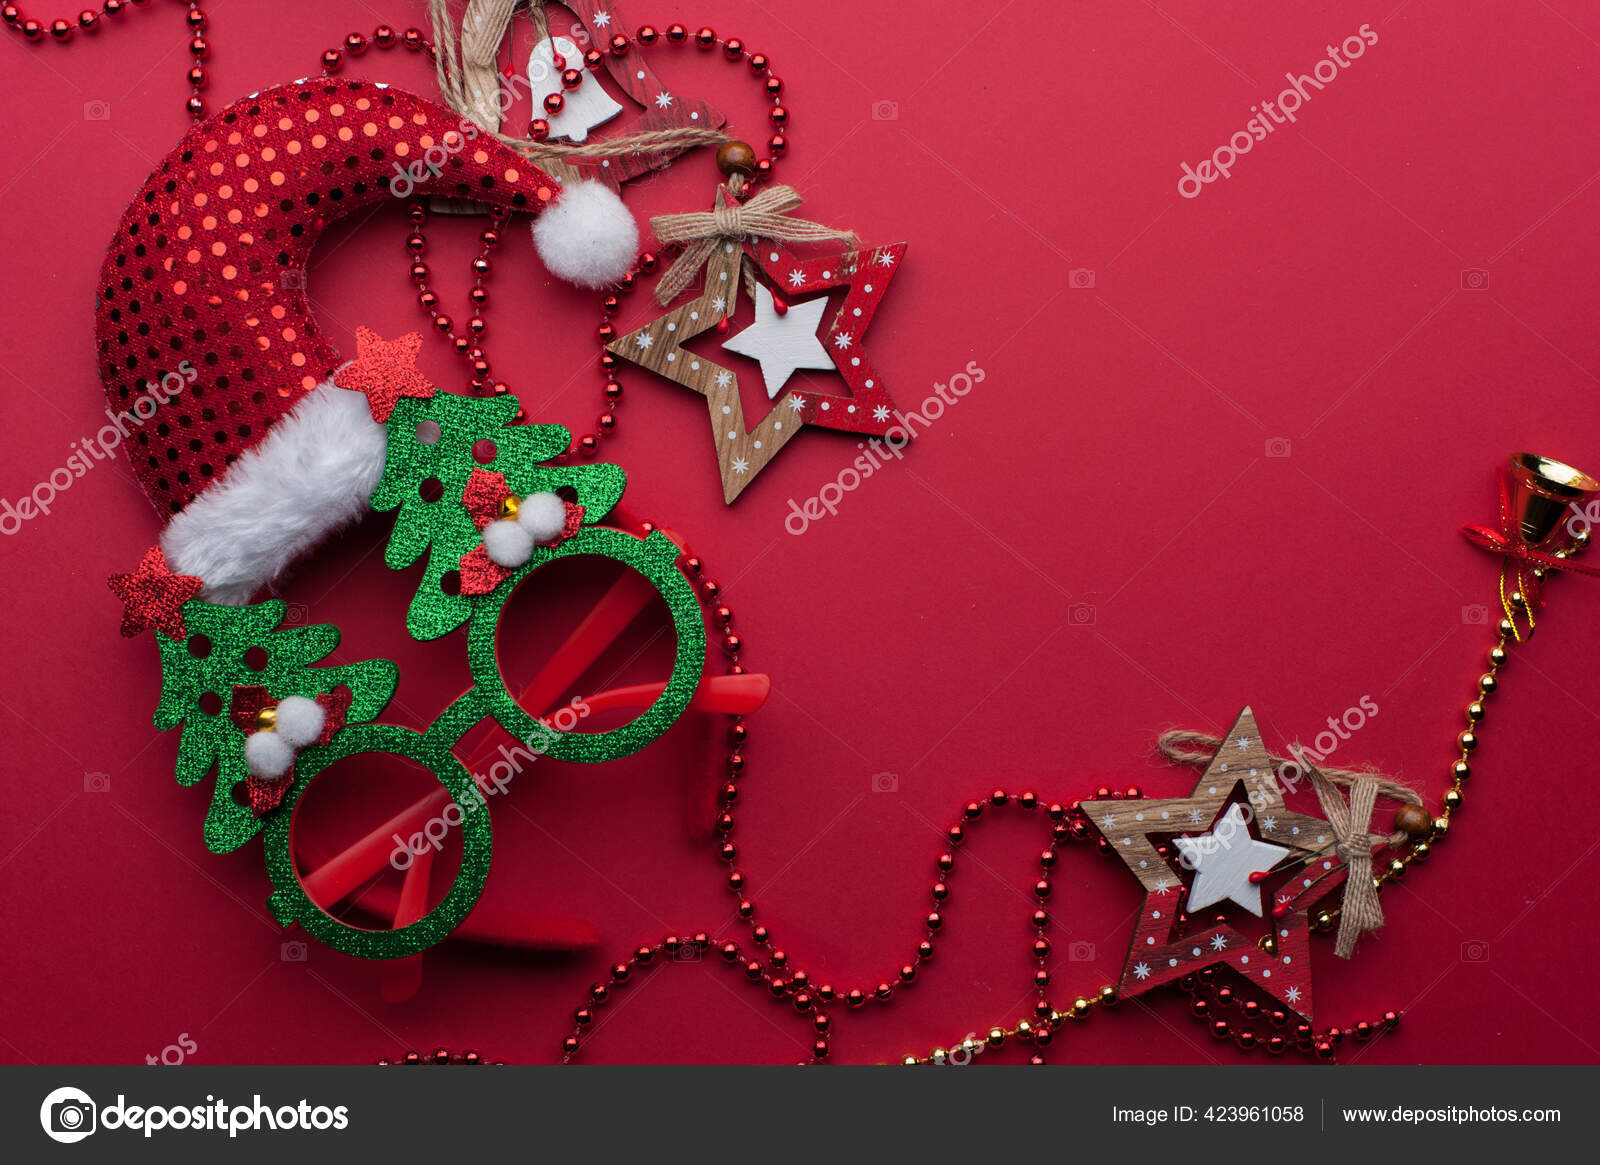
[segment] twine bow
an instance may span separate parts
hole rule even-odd
[[[791,186],[776,185],[761,191],[742,204],[730,198],[725,188],[719,188],[713,210],[654,216],[649,223],[661,244],[685,243],[682,253],[659,280],[654,294],[663,307],[688,287],[718,246],[728,242],[740,244],[749,236],[788,242],[841,242],[852,249],[860,243],[854,232],[790,217],[788,212],[802,205],[802,197]]]
[[[1360,774],[1349,780],[1350,796],[1348,804],[1335,782],[1314,766],[1308,766],[1312,784],[1335,839],[1334,853],[1346,864],[1346,877],[1335,949],[1337,957],[1349,959],[1360,934],[1379,928],[1385,922],[1372,874],[1374,839],[1383,845],[1387,839],[1375,838],[1368,832],[1372,813],[1380,790],[1390,783],[1369,774]]]
[[[1524,595],[1530,632],[1534,626],[1533,611],[1537,579],[1530,574],[1524,574],[1524,566],[1529,565],[1600,578],[1600,569],[1577,564],[1563,553],[1551,554],[1532,548],[1522,539],[1513,508],[1508,480],[1503,470],[1499,475],[1499,530],[1477,524],[1462,527],[1462,534],[1472,543],[1504,558],[1500,579],[1500,594],[1503,610],[1512,626],[1514,637],[1520,641],[1523,637],[1517,624],[1516,613],[1506,589],[1507,576],[1515,571],[1517,589]]]

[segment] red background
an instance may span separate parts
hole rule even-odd
[[[1600,260],[1599,15],[1578,0],[1424,0],[1296,5],[1179,0],[896,9],[824,0],[789,9],[709,1],[681,14],[629,0],[628,20],[708,22],[774,58],[795,116],[782,176],[807,194],[806,214],[912,250],[868,338],[880,372],[905,408],[974,360],[987,377],[907,452],[799,538],[784,532],[788,499],[811,496],[855,456],[854,438],[816,430],[799,436],[732,508],[723,506],[701,401],[634,370],[610,456],[630,470],[629,505],[686,533],[725,586],[753,668],[771,671],[775,696],[755,718],[737,840],[763,919],[815,981],[871,985],[898,968],[918,939],[940,832],[967,799],[998,784],[1068,800],[1103,782],[1176,796],[1193,780],[1152,755],[1154,734],[1173,723],[1219,731],[1249,702],[1276,748],[1370,696],[1382,709],[1329,763],[1371,762],[1440,795],[1461,713],[1491,636],[1467,608],[1494,601],[1495,565],[1455,532],[1492,514],[1491,470],[1515,447],[1600,465],[1593,271]],[[427,954],[422,993],[404,1005],[381,1002],[376,967],[312,945],[306,962],[281,960],[258,845],[217,858],[200,841],[208,788],[179,789],[170,776],[178,738],[150,728],[160,671],[149,639],[122,641],[105,576],[134,564],[159,527],[122,463],[100,466],[0,547],[5,581],[0,719],[7,793],[0,834],[0,1061],[136,1061],[188,1035],[197,1061],[356,1061],[442,1043],[516,1060],[550,1060],[588,983],[637,943],[700,927],[734,934],[716,861],[684,834],[678,785],[703,755],[686,732],[600,770],[548,763],[499,807],[489,900],[594,918],[606,941],[580,958],[514,956],[451,943]],[[1383,899],[1389,923],[1346,966],[1318,944],[1318,1020],[1339,1023],[1401,1008],[1402,1032],[1362,1051],[1362,1061],[1592,1061],[1600,1052],[1587,881],[1597,821],[1591,775],[1600,595],[1590,580],[1558,580],[1538,637],[1506,668],[1454,836]],[[182,6],[163,0],[65,48],[0,39],[7,301],[0,355],[11,420],[0,432],[0,496],[24,495],[102,422],[91,323],[94,276],[124,200],[185,128]],[[1023,1016],[1030,1004],[1027,911],[1040,823],[985,823],[958,872],[938,957],[897,1001],[835,1022],[837,1060],[889,1059]],[[807,1029],[710,960],[652,974],[613,1009],[585,1059],[795,1061]],[[340,658],[396,657],[405,677],[391,719],[424,726],[462,686],[459,640],[423,647],[404,640],[401,612],[415,582],[378,561],[390,520],[377,518],[300,566],[283,593],[346,631]],[[489,352],[535,419],[588,428],[598,407],[593,298],[550,283],[519,227],[498,256]],[[307,72],[349,29],[417,22],[420,5],[210,3],[212,103]],[[358,322],[392,335],[415,326],[398,208],[326,238],[310,271],[319,318],[344,351]],[[1138,899],[1132,878],[1080,849],[1059,868],[1054,912],[1059,1002],[1116,977]],[[1161,993],[1069,1032],[1058,1060],[1235,1062]],[[1281,88],[1367,22],[1380,42],[1196,200],[1177,195],[1180,162],[1198,163]],[[720,103],[738,132],[763,141],[761,105],[744,69],[663,44],[654,56],[667,82]],[[707,205],[716,172],[701,155],[629,190],[638,215]],[[434,221],[428,236],[447,302],[459,302],[475,223]],[[394,50],[352,71],[433,93],[423,62]],[[430,340],[425,366],[445,385],[461,380],[450,352]]]

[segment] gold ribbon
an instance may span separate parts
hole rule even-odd
[[[853,231],[840,230],[810,221],[788,217],[788,212],[803,204],[800,195],[790,186],[776,185],[761,191],[742,204],[730,198],[726,188],[719,188],[713,210],[654,216],[649,223],[661,244],[684,243],[683,252],[659,280],[654,294],[663,307],[689,286],[720,244],[727,242],[741,244],[748,236],[787,242],[836,241],[852,249],[860,243]]]

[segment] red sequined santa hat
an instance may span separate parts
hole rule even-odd
[[[169,522],[160,541],[171,572],[200,579],[202,598],[242,604],[330,531],[361,516],[384,463],[385,432],[363,394],[338,387],[331,378],[343,360],[322,337],[304,294],[307,257],[323,228],[335,219],[387,199],[429,194],[464,197],[535,215],[534,241],[547,267],[561,278],[596,288],[623,276],[637,249],[638,229],[617,194],[596,181],[562,185],[525,158],[448,109],[378,82],[318,80],[281,86],[241,99],[193,128],[147,179],[125,212],[106,259],[96,304],[100,371],[122,446],[148,496]]]

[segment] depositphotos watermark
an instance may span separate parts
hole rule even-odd
[[[1289,86],[1280,91],[1275,101],[1265,100],[1250,107],[1251,118],[1207,159],[1192,167],[1187,161],[1181,164],[1183,174],[1178,183],[1178,192],[1186,199],[1197,198],[1206,186],[1220,178],[1229,179],[1237,160],[1267,138],[1279,126],[1297,121],[1296,114],[1312,97],[1334,81],[1372,46],[1377,44],[1379,36],[1370,24],[1364,24],[1338,46],[1326,45],[1327,57],[1315,64],[1308,74],[1284,73]]]
[[[1277,777],[1280,787],[1286,792],[1293,793],[1304,779],[1308,779],[1310,767],[1322,763],[1345,741],[1379,714],[1379,707],[1370,695],[1363,695],[1356,704],[1346,709],[1340,717],[1327,717],[1327,730],[1318,733],[1310,746],[1295,742],[1290,745],[1288,751],[1294,759],[1279,766]]]
[[[404,166],[398,161],[391,163],[394,173],[388,184],[391,195],[400,199],[408,199],[414,194],[417,186],[439,176],[451,158],[460,153],[483,132],[474,120],[463,115],[455,128],[445,132],[440,139],[429,143],[420,157],[414,158]],[[494,96],[501,120],[505,118],[514,104],[523,97],[531,81],[517,72],[508,70],[499,74],[503,83],[497,87]],[[545,66],[540,61],[541,71]]]
[[[14,501],[0,498],[0,534],[10,536],[19,533],[25,521],[50,514],[56,498],[89,473],[99,462],[108,460],[133,429],[140,428],[164,405],[184,391],[199,376],[196,368],[185,359],[176,370],[163,375],[158,386],[147,383],[146,391],[132,401],[128,409],[114,413],[109,407],[104,411],[108,421],[92,438],[86,437],[69,445],[70,452],[63,464],[50,472],[28,492]]]
[[[144,1058],[146,1065],[179,1066],[198,1051],[198,1044],[187,1031],[180,1033],[176,1042],[167,1045],[158,1053],[147,1053]]]
[[[857,448],[863,451],[831,481],[825,483],[816,494],[800,502],[791,496],[783,527],[793,536],[803,535],[813,521],[837,514],[841,499],[887,465],[889,456],[898,461],[902,459],[904,449],[919,433],[918,424],[925,430],[942,417],[947,407],[952,407],[986,379],[986,371],[974,361],[969,361],[963,370],[952,375],[947,382],[936,382],[930,395],[914,410],[894,410],[895,422],[882,436],[858,443]],[[886,414],[876,419],[888,419]]]
[[[1591,537],[1594,526],[1600,523],[1600,497],[1589,501],[1582,509],[1575,502],[1569,505],[1570,513],[1566,523],[1566,530],[1570,537],[1581,540]]]
[[[388,863],[397,871],[406,871],[419,855],[431,848],[436,853],[441,850],[450,830],[460,825],[467,815],[481,811],[487,803],[487,797],[505,793],[514,777],[521,774],[524,763],[531,763],[546,754],[558,736],[572,730],[592,709],[582,698],[578,698],[539,721],[534,731],[516,747],[499,746],[500,757],[481,775],[475,774],[472,787],[466,792],[466,806],[453,799],[440,812],[407,839],[396,832],[391,836],[395,844]]]
[[[231,1140],[242,1133],[271,1131],[344,1130],[349,1127],[349,1107],[314,1104],[303,1097],[294,1104],[270,1105],[257,1093],[248,1104],[235,1104],[208,1094],[204,1102],[191,1105],[129,1105],[124,1094],[119,1092],[114,1103],[100,1106],[83,1090],[66,1085],[48,1093],[40,1107],[40,1123],[46,1135],[60,1143],[77,1143],[96,1133],[119,1131],[138,1133],[147,1139],[162,1131],[225,1132]]]

